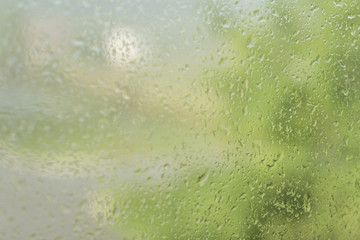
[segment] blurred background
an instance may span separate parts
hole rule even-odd
[[[353,0],[336,1],[280,0],[194,0],[172,1],[158,0],[116,1],[108,0],[60,1],[2,0],[0,4],[0,200],[0,239],[352,239],[360,238],[360,174],[360,92],[359,48],[360,26],[360,2]]]

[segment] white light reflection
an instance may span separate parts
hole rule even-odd
[[[128,68],[132,66],[138,66],[143,63],[150,58],[151,54],[149,44],[145,41],[145,37],[128,28],[116,28],[109,31],[104,32],[104,48],[107,61],[112,65],[117,67],[124,68]]]

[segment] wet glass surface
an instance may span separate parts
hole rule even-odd
[[[359,68],[360,2],[355,0],[333,1],[238,0],[130,1],[71,0],[39,1],[0,1],[0,237],[6,239],[356,239],[360,238],[359,224],[360,152],[360,73]]]

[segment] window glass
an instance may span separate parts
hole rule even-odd
[[[359,239],[360,201],[360,72],[359,67],[360,1],[282,0],[170,0],[84,0],[80,1],[62,0],[1,0],[0,8],[0,237],[6,239],[354,239]]]

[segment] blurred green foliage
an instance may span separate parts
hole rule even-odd
[[[226,3],[205,5],[204,18],[211,23],[213,33],[221,44],[218,61],[212,66],[208,66],[204,78],[204,88],[212,91],[225,106],[220,113],[220,120],[227,130],[225,135],[229,145],[215,168],[194,170],[191,166],[173,182],[163,181],[148,187],[141,187],[122,191],[115,196],[120,208],[127,207],[125,226],[130,226],[130,235],[154,239],[355,239],[360,236],[358,229],[359,217],[358,171],[359,165],[359,68],[359,24],[360,4],[356,1],[329,2],[323,1],[273,1],[265,8],[248,13],[245,20],[239,18]],[[120,226],[125,223],[119,217]],[[205,175],[206,183],[201,182]]]
[[[114,159],[142,154],[150,159],[166,157],[175,159],[173,163],[162,163],[155,177],[147,173],[149,166],[139,166],[138,176],[149,176],[145,180],[125,183],[112,178],[108,188],[98,194],[108,196],[113,200],[93,210],[122,238],[136,239],[360,239],[359,223],[360,219],[359,173],[360,111],[359,28],[360,2],[355,0],[337,1],[276,1],[267,2],[252,11],[238,10],[241,0],[233,3],[204,1],[200,7],[202,16],[217,44],[217,55],[199,72],[200,91],[218,106],[182,124],[181,117],[166,113],[162,118],[155,114],[162,111],[153,106],[146,112],[140,108],[137,101],[147,90],[138,90],[143,83],[132,80],[138,76],[130,77],[131,84],[119,87],[128,89],[132,103],[81,86],[83,73],[74,69],[81,68],[82,64],[67,60],[68,56],[63,56],[63,64],[54,66],[51,60],[46,67],[35,71],[19,64],[12,68],[4,61],[17,52],[13,49],[2,53],[2,79],[23,79],[23,71],[35,81],[46,82],[46,72],[59,76],[70,66],[73,74],[62,74],[65,85],[51,81],[47,83],[55,96],[54,104],[66,114],[61,118],[54,117],[54,113],[33,113],[27,116],[12,114],[1,118],[1,138],[23,149],[29,149],[40,154],[50,151],[60,152],[70,149],[91,154],[102,151],[112,152]],[[107,79],[126,79],[125,73],[111,73],[105,68],[93,73]],[[71,78],[80,79],[78,85],[71,82]],[[118,86],[107,83],[111,89]],[[84,111],[89,115],[82,120]],[[155,87],[166,88],[162,83]],[[22,125],[24,131],[18,134]],[[91,63],[83,61],[87,67]],[[145,115],[147,120],[140,120]]]

